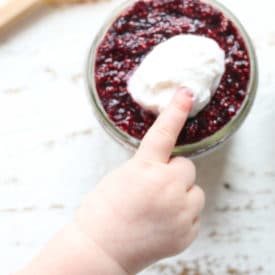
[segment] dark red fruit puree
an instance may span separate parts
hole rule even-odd
[[[110,119],[121,129],[137,139],[141,139],[156,118],[153,114],[141,108],[131,97],[127,90],[127,81],[133,71],[152,48],[161,42],[173,36],[183,33],[203,35],[215,39],[226,53],[226,70],[215,95],[207,106],[196,116],[188,120],[178,139],[178,146],[199,141],[213,134],[231,120],[241,106],[246,96],[250,75],[250,65],[248,53],[245,43],[236,26],[218,10],[210,5],[197,0],[151,0],[149,1],[138,1],[120,15],[108,30],[97,50],[95,69],[96,86],[102,104]]]

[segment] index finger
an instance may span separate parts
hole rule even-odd
[[[173,149],[174,149],[178,136],[184,125],[187,119],[192,107],[192,93],[185,88],[179,88],[175,94],[171,102],[167,108],[161,113],[155,122],[149,130],[143,139],[137,152],[136,155],[144,159],[162,162],[168,162],[170,158]]]

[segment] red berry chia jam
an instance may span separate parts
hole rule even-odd
[[[154,0],[144,1],[140,0],[136,2],[122,13],[110,27],[97,49],[95,68],[95,77],[97,92],[106,112],[115,125],[137,139],[141,139],[156,118],[153,114],[141,108],[131,97],[127,90],[127,81],[132,72],[141,62],[146,55],[151,51],[153,47],[171,37],[180,34],[194,34],[206,36],[215,40],[225,52],[226,58],[226,69],[221,82],[212,100],[198,115],[188,120],[178,139],[178,145],[182,145],[197,142],[215,133],[231,120],[241,106],[247,94],[247,90],[250,77],[250,64],[248,52],[245,43],[236,26],[218,10],[209,4],[196,0]]]

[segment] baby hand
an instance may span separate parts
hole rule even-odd
[[[162,258],[174,255],[184,250],[196,238],[199,228],[199,216],[204,206],[204,193],[199,187],[195,185],[196,173],[194,164],[188,159],[181,157],[170,158],[178,136],[185,122],[192,107],[192,95],[185,89],[181,87],[177,92],[169,106],[159,116],[144,138],[134,157],[121,167],[114,171],[103,179],[98,186],[95,192],[89,194],[77,213],[76,222],[79,229],[127,272],[136,273],[152,263]]]

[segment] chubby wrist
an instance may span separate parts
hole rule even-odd
[[[46,275],[50,274],[53,275],[88,275],[92,274],[113,275],[128,275],[119,264],[108,255],[92,240],[85,235],[74,221],[67,225],[50,241],[36,258],[32,261],[30,265],[20,272],[19,272],[14,275],[37,275],[35,274]]]
[[[69,226],[69,230],[71,231],[71,234],[74,234],[81,252],[81,256],[88,260],[87,261],[86,270],[89,271],[87,274],[117,275],[129,275],[120,265],[97,244],[94,240],[90,238],[82,231],[77,222],[73,221]],[[78,275],[83,273],[77,273]]]

